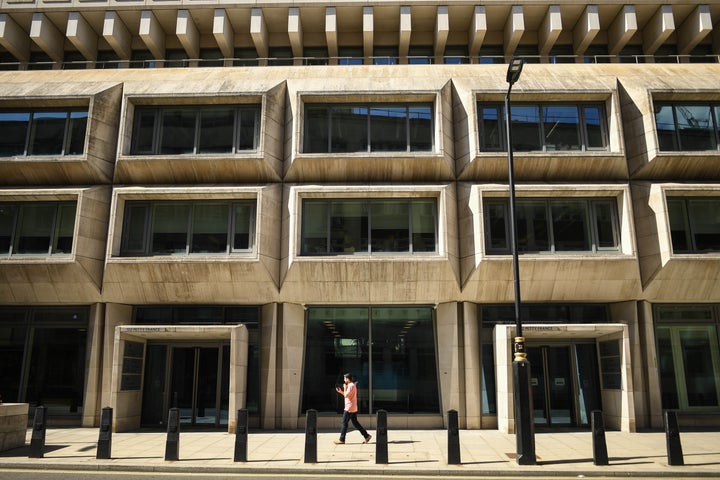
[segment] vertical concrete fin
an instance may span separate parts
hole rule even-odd
[[[164,59],[165,55],[165,32],[157,19],[151,10],[143,10],[141,14],[139,32],[140,37],[153,55],[155,59]]]
[[[472,59],[478,56],[487,31],[487,19],[485,6],[475,6],[468,33],[468,44],[469,55]]]
[[[66,36],[87,60],[95,61],[97,57],[97,52],[98,36],[84,17],[78,12],[70,12],[68,18]]]
[[[29,61],[30,51],[30,39],[27,33],[5,12],[0,15],[0,44],[12,54],[15,58],[21,62],[25,62]]]
[[[634,5],[625,5],[608,29],[608,53],[611,55],[617,55],[625,47],[627,43],[638,30],[636,11]]]
[[[399,42],[399,51],[400,63],[407,63],[407,58],[409,51],[409,46],[411,35],[412,26],[411,11],[411,6],[401,6],[400,9]]]
[[[365,61],[366,64],[372,64],[372,60],[374,43],[374,28],[373,7],[367,6],[363,8],[363,45]]]
[[[113,11],[106,11],[104,20],[102,36],[118,55],[120,59],[127,60],[131,59],[132,50],[131,46],[132,38],[128,29],[119,16],[117,12]]]
[[[434,53],[437,63],[442,63],[437,61],[443,56],[449,33],[449,19],[448,6],[438,6],[437,8],[436,23],[434,37]]]
[[[213,34],[219,47],[225,58],[232,58],[234,55],[234,32],[226,11],[225,9],[219,8],[214,10],[213,25]]]
[[[512,6],[512,7],[504,28],[504,43],[505,49],[504,53],[506,57],[511,57],[514,53],[525,31],[523,7],[518,5]]]
[[[336,7],[326,7],[325,16],[325,30],[328,54],[331,59],[330,64],[337,64],[338,49],[337,32],[337,14]]]
[[[188,55],[189,59],[198,59],[200,55],[199,43],[200,37],[198,29],[188,9],[182,9],[177,11],[176,30],[176,34],[180,42]]]
[[[250,29],[250,33],[257,52],[258,56],[262,58],[267,58],[269,55],[268,32],[262,10],[261,8],[254,8],[251,10]]]
[[[562,22],[560,9],[560,5],[550,5],[538,32],[538,41],[539,53],[542,55],[547,55],[554,45],[562,30]]]
[[[290,7],[288,10],[288,33],[294,57],[298,58],[303,57],[303,34],[299,8],[295,7]]]
[[[690,53],[694,47],[706,37],[712,30],[712,20],[709,5],[698,5],[678,29],[677,35],[678,39],[677,47],[679,55],[686,55]]]
[[[674,17],[671,5],[662,5],[651,19],[645,26],[643,30],[643,49],[645,54],[652,55],[675,30]]]
[[[60,30],[56,27],[44,13],[40,12],[35,12],[32,17],[30,32],[30,39],[34,41],[44,52],[48,54],[53,61],[62,62],[64,53],[64,36]]]
[[[573,30],[574,53],[582,56],[600,31],[600,23],[598,9],[597,5],[587,5],[581,17]]]

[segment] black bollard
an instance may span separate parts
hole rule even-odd
[[[305,449],[304,459],[304,463],[317,463],[317,410],[313,409],[309,409],[306,413]]]
[[[448,441],[448,457],[447,464],[461,464],[458,418],[458,412],[455,410],[448,410],[448,431],[447,435]]]
[[[101,414],[100,427],[96,458],[97,459],[111,459],[112,435],[112,425],[113,409],[110,407],[104,407]]]
[[[247,409],[240,409],[237,413],[237,420],[235,441],[234,462],[247,462],[248,429],[248,413]]]
[[[35,410],[29,455],[29,458],[43,458],[46,436],[46,424],[45,420],[46,416],[46,406],[37,406]]]
[[[387,418],[387,412],[384,410],[378,410],[377,413],[376,442],[376,464],[388,464],[388,441]]]
[[[165,456],[165,460],[174,461],[179,461],[179,408],[171,408],[169,411]]]
[[[666,410],[664,413],[664,419],[666,438],[668,465],[673,466],[680,466],[684,465],[683,453],[680,438],[679,426],[676,412]]]
[[[595,465],[609,465],[609,463],[603,418],[602,411],[596,410],[591,412],[592,441],[593,447],[593,461]]]

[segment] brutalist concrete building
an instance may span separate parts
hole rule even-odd
[[[510,116],[515,169],[523,326],[531,364],[534,419],[538,428],[587,428],[591,410],[602,410],[607,428],[625,431],[661,426],[664,409],[678,410],[682,424],[717,423],[720,416],[720,10],[718,3],[532,2],[254,2],[186,0],[0,0],[0,394],[4,401],[46,406],[51,424],[97,426],[102,407],[113,407],[116,432],[165,425],[169,407],[180,407],[182,423],[234,431],[237,409],[247,409],[253,428],[302,429],[307,409],[318,410],[320,427],[336,427],[343,401],[333,390],[348,370],[359,379],[361,419],[372,428],[376,411],[387,410],[390,428],[441,428],[449,410],[457,410],[461,428],[514,431],[510,343],[515,334],[505,111],[507,62],[516,55],[527,63],[512,90]]]

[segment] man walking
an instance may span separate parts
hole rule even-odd
[[[344,396],[344,409],[340,436],[339,440],[335,441],[335,444],[344,444],[349,422],[351,421],[353,425],[364,437],[364,443],[368,443],[372,437],[362,426],[357,419],[357,389],[351,373],[344,373],[344,388],[336,387],[337,393]]]

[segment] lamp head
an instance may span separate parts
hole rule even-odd
[[[520,57],[513,57],[510,62],[508,68],[507,73],[506,82],[512,85],[517,82],[521,74],[524,63],[524,58]]]

